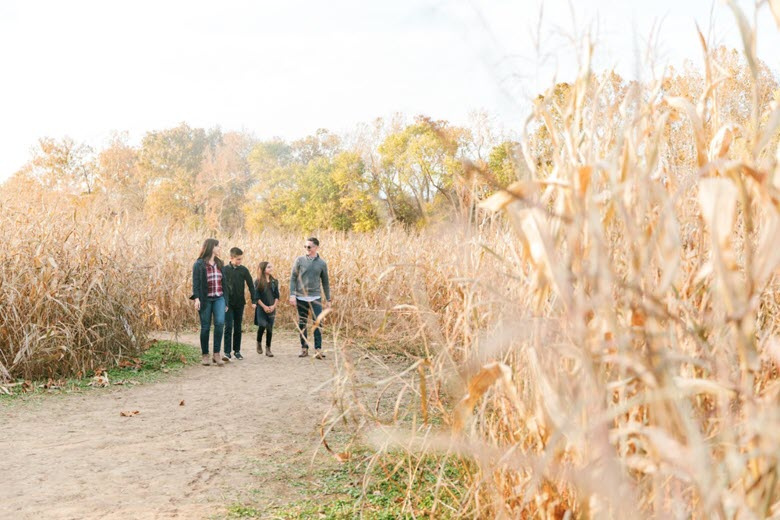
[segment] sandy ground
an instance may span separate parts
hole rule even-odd
[[[303,465],[302,476],[319,446],[318,423],[329,406],[333,355],[323,361],[298,358],[297,337],[279,332],[274,339],[275,358],[256,355],[253,333],[244,333],[242,348],[246,360],[228,363],[223,367],[190,367],[157,383],[131,387],[120,387],[74,395],[50,396],[0,406],[0,519],[34,519],[222,518],[229,504],[239,502],[251,492],[281,501],[294,498],[296,491],[285,478],[284,466],[293,462]],[[180,336],[182,342],[197,344],[196,335]],[[120,417],[120,411],[141,411],[134,417]]]

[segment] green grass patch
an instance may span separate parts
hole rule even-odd
[[[195,364],[199,358],[199,350],[193,346],[169,341],[155,341],[138,358],[126,358],[119,361],[116,366],[105,369],[98,369],[82,378],[74,378],[57,380],[35,381],[19,380],[10,384],[0,384],[0,402],[40,395],[69,393],[116,386],[128,386],[156,381],[167,374],[175,372],[187,365]]]
[[[346,520],[360,517],[370,520],[389,520],[418,518],[432,515],[437,518],[449,518],[459,509],[468,468],[467,463],[454,456],[412,455],[400,452],[393,452],[374,457],[367,452],[354,454],[348,462],[316,471],[314,480],[302,484],[301,490],[307,497],[264,513],[263,517],[289,520],[296,519],[319,518],[333,520]],[[252,506],[236,505],[230,508],[229,518],[254,518],[249,514],[241,516],[240,511],[260,512]]]

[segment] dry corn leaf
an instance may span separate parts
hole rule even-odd
[[[727,249],[735,218],[737,199],[737,189],[731,180],[724,178],[704,178],[699,183],[698,201],[702,212],[702,216],[714,239],[721,248]]]
[[[685,470],[686,472],[691,473],[691,456],[690,449],[682,444],[674,438],[668,432],[656,427],[645,427],[641,429],[641,434],[647,437],[653,447],[657,457],[668,462],[677,467]]]
[[[494,212],[498,212],[504,209],[509,204],[515,200],[515,197],[511,194],[504,190],[500,190],[495,193],[483,201],[479,203],[479,207]]]
[[[571,286],[566,281],[565,275],[558,268],[555,259],[553,244],[544,214],[538,209],[523,210],[520,222],[520,227],[524,240],[524,244],[528,249],[529,256],[537,271],[548,283],[555,287],[556,292],[566,307],[570,309],[571,301]]]
[[[731,125],[723,125],[711,140],[708,155],[710,161],[713,161],[717,159],[724,158],[728,152],[734,137],[734,132]]]
[[[511,370],[507,365],[498,362],[494,362],[484,366],[475,376],[471,378],[468,384],[468,390],[466,394],[456,406],[453,415],[453,431],[458,432],[462,430],[469,418],[475,405],[483,396],[495,383],[500,382],[506,385],[511,385]]]
[[[771,214],[767,217],[761,231],[761,235],[755,257],[754,270],[754,275],[755,281],[758,287],[762,287],[780,264],[780,235],[780,215],[775,211],[771,209],[767,211]]]
[[[758,68],[756,54],[756,43],[755,34],[746,16],[734,0],[727,0],[728,5],[732,10],[736,18],[743,44],[743,50],[749,66],[754,77],[758,77]]]
[[[717,382],[712,380],[699,378],[694,378],[675,376],[674,379],[675,385],[680,389],[685,391],[686,395],[705,394],[710,394],[728,397],[735,394],[734,389],[728,388]]]
[[[332,312],[332,308],[326,308],[328,309],[323,309],[321,313],[319,315],[314,323],[314,328],[319,328],[326,317]]]
[[[769,6],[776,23],[780,30],[780,0],[768,0]]]
[[[589,186],[590,186],[593,169],[591,166],[588,165],[578,168],[577,173],[577,183],[578,193],[580,197],[583,197],[587,191]]]
[[[703,126],[700,118],[694,106],[687,98],[681,97],[667,97],[666,100],[669,105],[678,110],[683,111],[687,114],[693,126],[693,130],[697,154],[697,162],[700,167],[706,164],[705,142]]]
[[[519,199],[526,198],[532,191],[532,185],[526,182],[516,181],[511,184],[505,189],[498,191],[480,203],[478,207],[494,212],[498,212],[502,210],[511,203]]]
[[[631,311],[631,326],[636,327],[644,327],[646,323],[646,315],[641,309],[637,308]]]

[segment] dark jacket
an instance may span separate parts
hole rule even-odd
[[[193,293],[190,298],[191,300],[198,299],[202,302],[206,302],[208,295],[208,286],[206,268],[206,262],[202,259],[197,259],[193,266],[192,278],[193,282]],[[226,265],[222,269],[222,288],[226,303],[230,307],[230,284],[226,283],[227,278]]]
[[[257,288],[257,279],[255,282],[255,290],[258,296],[259,300],[263,302],[266,306],[270,306],[274,304],[274,302],[280,298],[278,280],[272,279],[264,288],[262,292]],[[261,305],[257,305],[255,312],[255,325],[266,327],[273,327],[276,311],[267,314],[263,309]]]
[[[259,301],[260,300],[267,306],[273,305],[276,300],[280,299],[279,284],[277,279],[272,278],[270,282],[266,284],[263,291],[261,292],[258,287],[258,280],[255,280],[254,285]]]
[[[227,285],[229,285],[230,298],[228,302],[231,308],[245,306],[246,302],[243,285],[246,285],[249,291],[251,302],[255,303],[257,300],[255,289],[251,275],[248,269],[243,265],[236,267],[229,263],[224,266],[223,274],[227,274]]]

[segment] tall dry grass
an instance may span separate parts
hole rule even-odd
[[[440,250],[434,271],[445,272],[407,309],[428,344],[412,368],[377,384],[387,406],[368,399],[356,383],[354,351],[339,350],[340,393],[328,424],[350,423],[352,431],[369,431],[378,448],[376,463],[391,452],[411,476],[404,508],[412,516],[500,518],[763,518],[780,517],[780,406],[777,267],[780,238],[780,91],[767,89],[755,52],[755,36],[739,8],[732,4],[745,44],[746,119],[730,120],[719,108],[737,93],[723,91],[729,74],[701,38],[706,66],[702,88],[670,89],[667,78],[631,87],[616,97],[610,76],[597,77],[589,68],[590,48],[575,84],[551,89],[535,107],[521,151],[517,182],[484,202],[485,211],[503,214],[509,225],[461,229],[444,240],[460,247]],[[414,471],[433,455],[440,461],[436,482],[437,499],[425,509],[415,509],[414,492],[429,475]],[[542,125],[550,141],[549,155],[540,154],[532,131]],[[449,473],[453,458],[462,462],[462,473]],[[384,387],[401,384],[401,392],[385,392]]]
[[[30,185],[25,190],[0,190],[0,239],[4,245],[0,271],[0,375],[3,379],[59,377],[82,374],[117,363],[122,357],[135,356],[145,347],[150,330],[195,330],[198,326],[197,315],[191,304],[191,267],[208,232],[190,230],[174,224],[150,226],[140,218],[87,199],[65,197],[60,194],[38,192]],[[328,320],[337,325],[342,343],[357,342],[395,351],[420,351],[428,335],[420,332],[414,305],[443,309],[451,295],[439,290],[454,273],[446,268],[449,259],[459,256],[458,249],[430,236],[411,236],[401,229],[389,228],[369,235],[321,234],[321,255],[328,261],[337,311]],[[287,300],[289,275],[294,257],[305,253],[303,246],[306,236],[273,232],[259,235],[218,236],[226,262],[229,248],[237,246],[244,250],[245,263],[254,276],[258,262],[265,260],[275,265],[283,300]],[[297,318],[295,310],[284,305],[276,326],[293,329]],[[433,313],[429,314],[432,330],[443,328]],[[251,306],[246,306],[247,322],[251,323]],[[420,240],[430,244],[419,248]]]
[[[778,167],[779,101],[764,91],[753,36],[743,15],[737,14],[747,57],[747,118],[736,122],[719,110],[726,99],[726,73],[706,46],[704,84],[689,89],[669,88],[667,77],[615,94],[610,76],[595,76],[586,64],[566,93],[553,88],[534,110],[518,159],[518,182],[490,198],[473,218],[413,234],[392,228],[365,235],[322,234],[322,255],[329,263],[336,306],[328,325],[336,350],[335,398],[322,431],[347,422],[356,439],[368,431],[378,448],[376,461],[389,452],[410,476],[406,506],[410,515],[437,517],[528,518],[591,517],[598,518],[764,518],[779,515],[778,458],[780,440],[778,315],[780,218]],[[0,277],[0,376],[27,377],[84,371],[142,347],[147,330],[195,328],[196,316],[188,301],[191,264],[206,233],[184,231],[175,226],[150,228],[110,209],[41,199],[46,215],[30,213],[30,205],[3,199],[2,238],[5,246]],[[275,264],[285,300],[289,267],[306,237],[269,233],[259,236],[220,237],[224,249],[241,246],[251,270],[262,259]],[[409,367],[367,390],[355,372],[364,344],[410,355]],[[423,460],[440,459],[433,503],[421,507],[413,497]],[[293,310],[283,306],[278,325],[293,327]],[[550,147],[539,147],[538,127],[544,126]],[[471,175],[488,175],[470,164]]]

